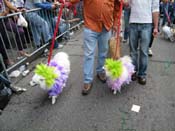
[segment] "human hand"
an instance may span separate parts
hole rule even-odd
[[[25,8],[21,8],[20,11],[21,12],[25,12],[27,10]]]
[[[57,7],[59,7],[61,4],[62,3],[56,2],[52,3]]]
[[[156,28],[154,28],[153,32],[153,36],[156,37],[157,37],[158,33],[158,29]]]
[[[52,4],[52,9],[56,9],[56,5],[54,4]]]
[[[117,32],[117,26],[113,26],[112,29],[114,32]]]
[[[6,10],[2,12],[2,15],[5,16],[9,14],[9,10]]]

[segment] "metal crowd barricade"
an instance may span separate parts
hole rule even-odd
[[[36,9],[28,10],[24,13],[21,14],[25,17],[28,23],[28,27],[19,27],[16,22],[16,17],[21,13],[16,13],[10,14],[6,16],[0,17],[0,22],[1,26],[0,35],[1,49],[0,53],[8,58],[5,58],[14,62],[14,64],[10,65],[8,65],[7,70],[8,74],[9,73],[17,68],[21,65],[27,63],[25,62],[30,62],[36,59],[37,56],[41,55],[45,48],[49,46],[50,42],[51,41],[47,41],[43,40],[45,39],[43,34],[45,33],[44,31],[40,31],[40,37],[41,37],[39,46],[36,45],[38,44],[34,42],[34,37],[35,37],[32,31],[33,30],[39,30],[35,27],[33,27],[32,22],[27,19],[27,15],[30,15],[30,13],[36,13],[48,23],[49,28],[51,36],[51,38],[53,37],[54,27],[54,18],[57,16],[58,10],[54,11],[49,11],[38,8]],[[82,18],[78,21],[76,20],[71,21],[71,19],[73,19],[77,16],[74,16],[70,18],[70,15],[72,15],[72,10],[65,7],[63,17],[66,20],[64,21],[69,23],[68,29],[63,32],[59,33],[56,38],[56,40],[60,39],[63,35],[67,35],[70,31],[71,30],[80,26],[83,22]],[[26,53],[31,55],[22,54],[20,51],[26,52]],[[31,20],[35,21],[35,17]]]

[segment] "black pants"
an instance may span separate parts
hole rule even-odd
[[[149,48],[151,48],[154,40],[153,32],[154,28],[152,25],[152,30],[151,39],[149,44]]]

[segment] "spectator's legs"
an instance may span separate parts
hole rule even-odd
[[[43,33],[44,41],[47,42],[51,39],[51,34],[48,23],[46,22],[48,21],[46,21],[42,18],[38,16],[38,21],[39,19],[38,23],[39,21],[41,25],[39,29],[40,32]],[[53,33],[52,32],[52,34],[53,34]]]
[[[36,20],[32,19],[35,18],[39,15],[38,14],[34,12],[29,12],[31,13],[26,13],[26,17],[29,22],[29,26],[31,30],[33,38],[33,40],[36,46],[40,46],[40,43],[41,35],[38,30],[38,29],[40,25],[34,21]]]
[[[31,29],[33,36],[34,41],[36,45],[36,46],[40,46],[41,35],[43,32],[44,41],[47,42],[51,39],[49,28],[48,23],[40,16],[36,13],[32,12],[33,13],[27,13],[26,16],[28,20],[30,23]],[[34,18],[36,19],[33,19]]]
[[[0,52],[2,55],[4,62],[8,60],[8,58],[7,54],[5,50],[5,49],[4,45],[5,47],[3,40],[1,38],[2,35],[0,33]]]
[[[0,36],[0,52],[2,55],[4,62],[6,66],[14,64],[12,60],[9,59],[7,55],[6,49],[5,45],[6,46],[5,44],[9,43],[6,32],[5,31],[4,25],[3,24],[1,20],[0,22],[0,31],[1,29]],[[9,44],[8,45],[9,47]]]
[[[61,34],[65,32],[65,31],[69,29],[69,25],[65,23],[63,23],[59,25],[59,31]],[[65,33],[63,36],[63,38],[68,39],[69,39],[70,35],[69,37],[69,32]]]
[[[23,44],[25,44],[25,37],[24,39],[25,35],[24,32],[23,27],[16,26],[18,25],[11,19],[10,18],[6,24],[6,27],[8,31],[15,33],[15,37],[19,51],[22,51],[23,49]]]

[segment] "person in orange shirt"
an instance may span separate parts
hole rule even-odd
[[[90,91],[92,87],[93,80],[94,60],[96,48],[97,45],[98,47],[98,55],[96,73],[97,71],[97,77],[101,82],[105,83],[106,81],[106,76],[104,68],[104,63],[107,56],[108,48],[108,42],[111,36],[111,30],[112,28],[116,30],[117,24],[117,18],[119,11],[120,2],[117,0],[83,0],[83,5],[84,11],[83,9],[84,15],[84,65],[83,69],[84,75],[84,85],[82,91],[82,95],[87,95]],[[79,2],[81,0],[65,0],[74,4],[75,3]]]

